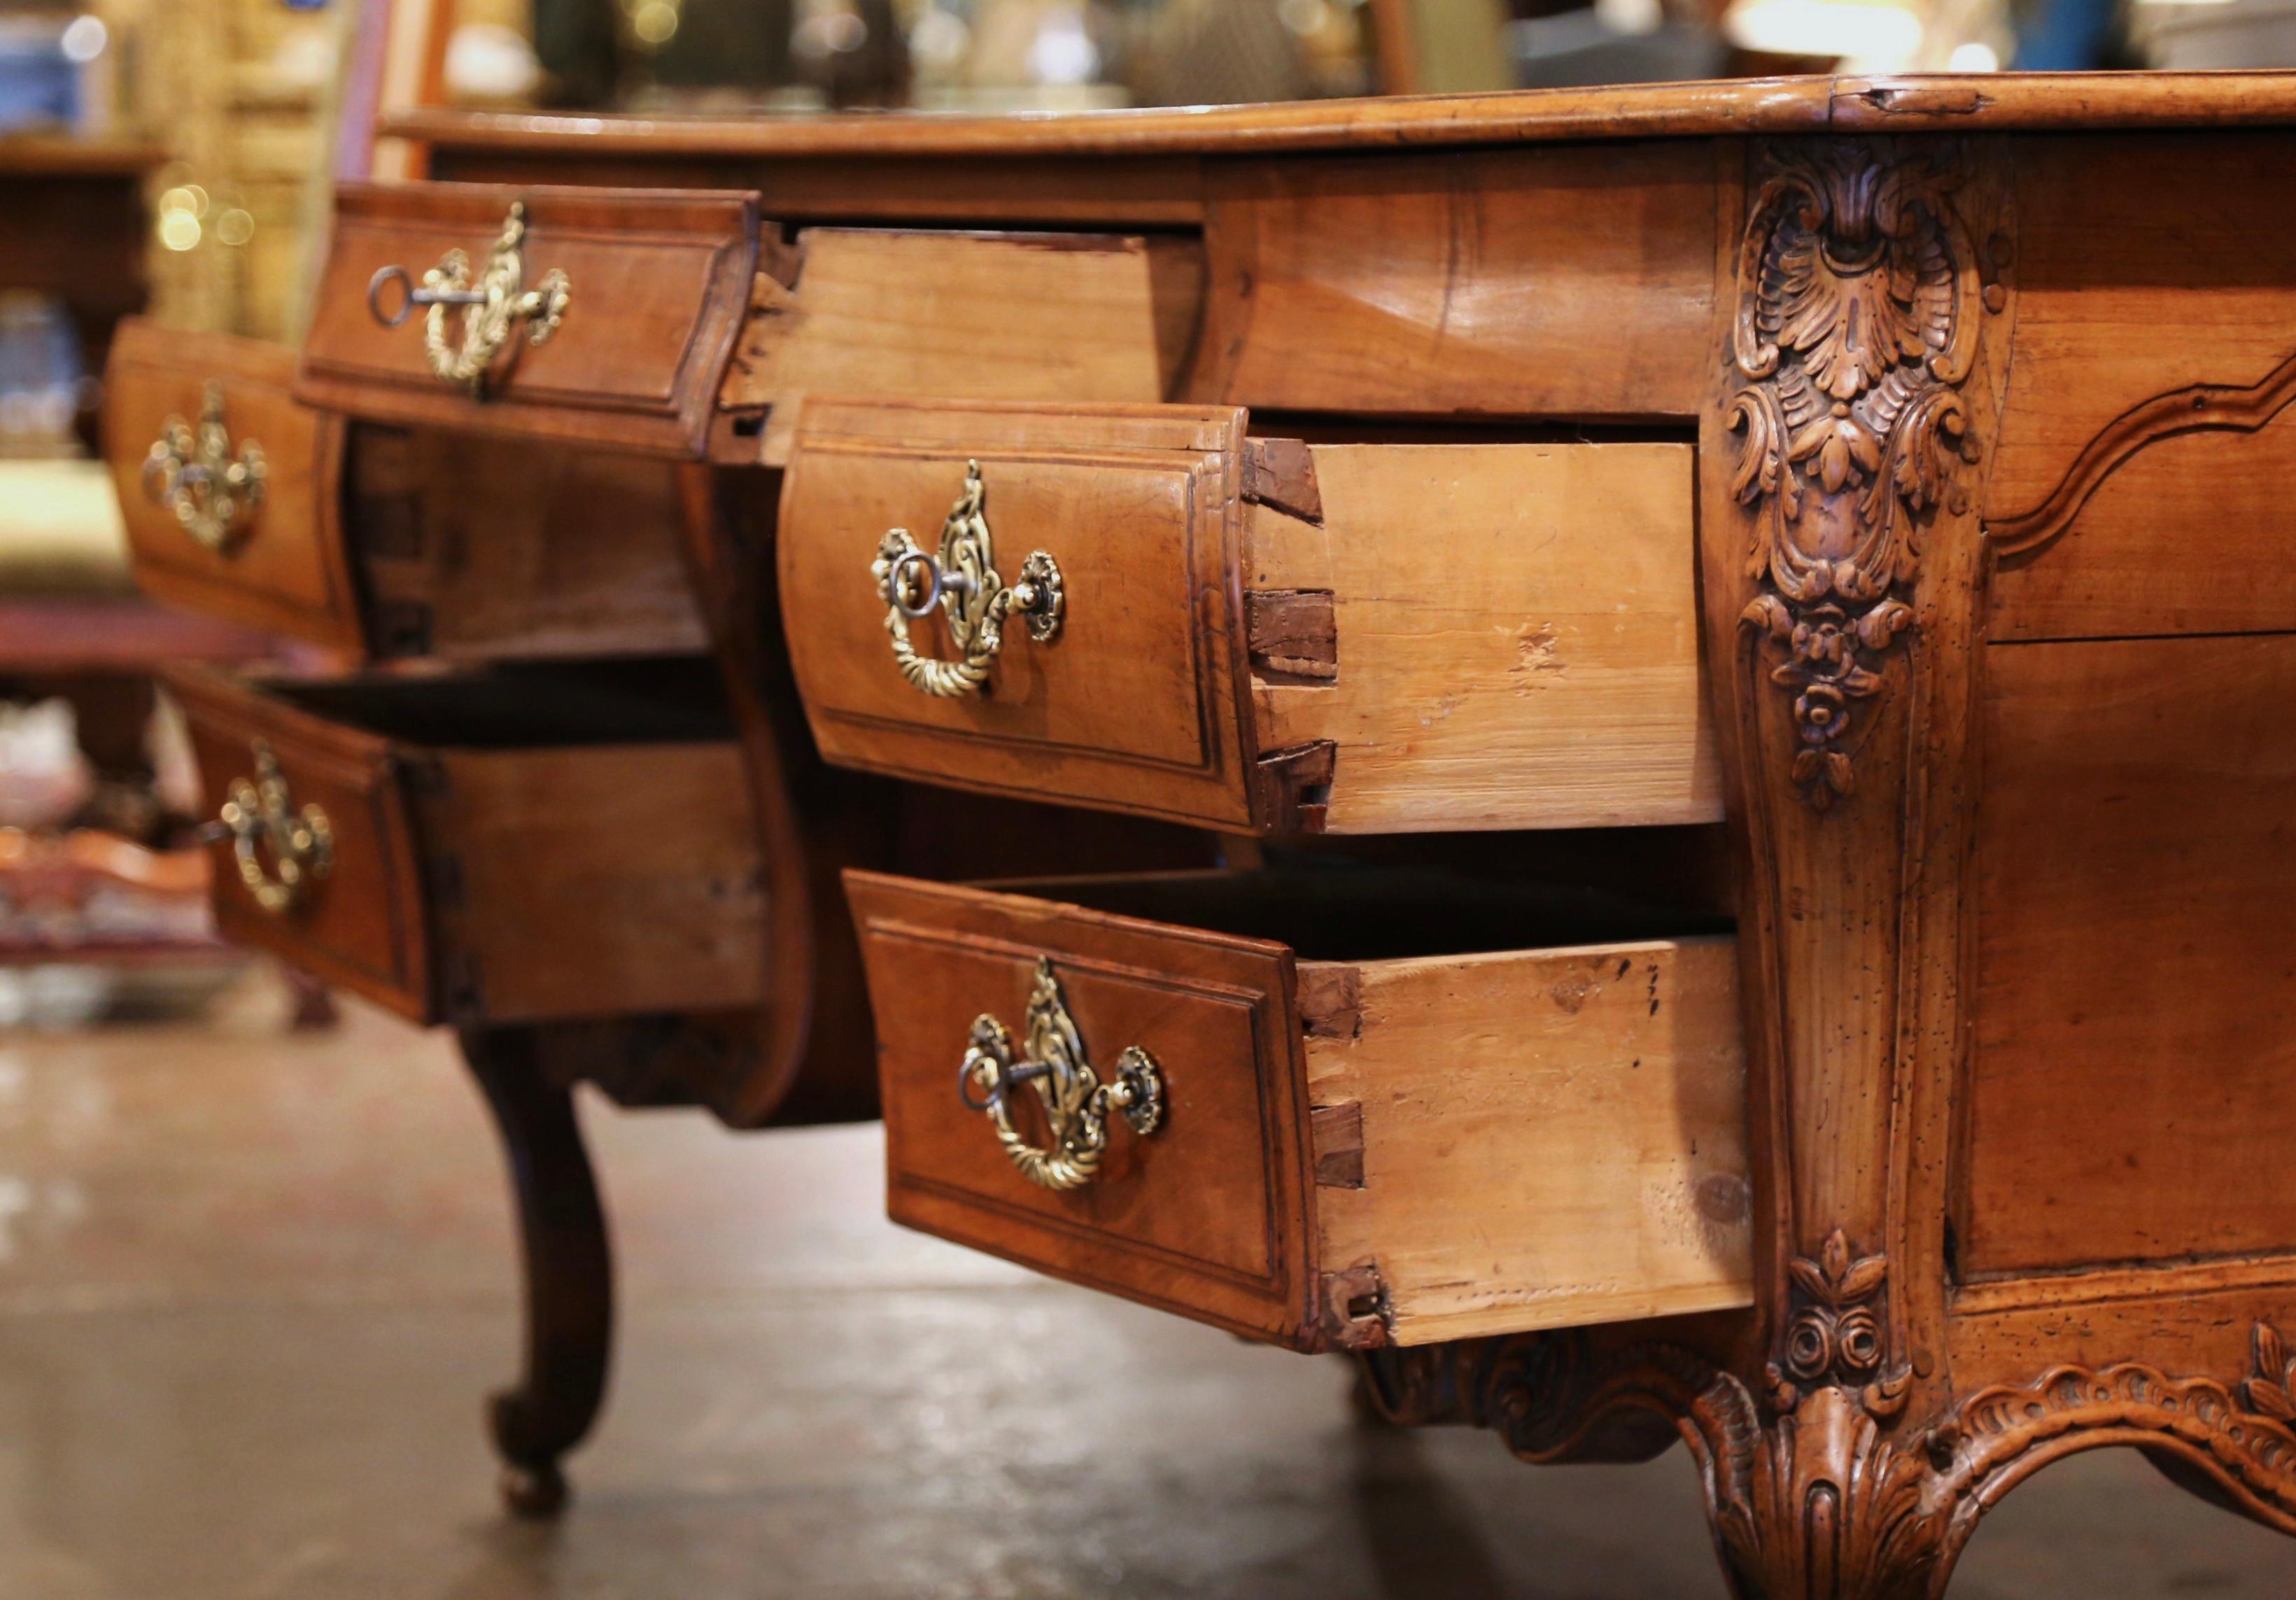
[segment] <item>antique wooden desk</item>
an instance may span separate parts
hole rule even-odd
[[[1640,1457],[1682,1440],[1701,1463],[1724,1565],[1749,1596],[1935,1595],[1983,1512],[2030,1473],[2076,1450],[2125,1444],[2224,1506],[2296,1531],[2296,1198],[2273,1179],[2295,1123],[2295,606],[2283,488],[2296,447],[2296,228],[2272,202],[2296,175],[2296,75],[1751,82],[1747,84],[1003,121],[709,122],[428,115],[398,122],[445,182],[345,194],[316,323],[284,394],[371,427],[516,440],[553,473],[676,466],[704,626],[755,711],[742,744],[898,780],[918,815],[947,817],[960,791],[1157,819],[1222,835],[1226,871],[963,887],[1021,873],[965,825],[847,879],[873,1013],[897,1218],[1255,1338],[1360,1352],[1371,1391],[1398,1419],[1482,1423],[1532,1461]],[[501,239],[475,344],[380,326],[369,284]],[[562,521],[474,441],[449,488],[504,562]],[[304,541],[363,562],[371,628],[394,522],[354,515]],[[654,831],[714,833],[714,781],[636,795]],[[792,1060],[865,1037],[856,995],[822,991]],[[613,791],[566,779],[520,816],[571,828]],[[475,919],[505,835],[478,836],[451,896]],[[347,491],[419,496],[430,480],[384,450]],[[771,874],[872,862],[800,844]],[[423,626],[434,653],[454,630],[438,583]],[[312,738],[341,702],[300,690]],[[387,318],[416,278],[377,285]]]

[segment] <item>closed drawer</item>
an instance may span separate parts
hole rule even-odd
[[[1153,815],[1220,829],[1379,833],[1706,822],[1722,814],[1698,649],[1692,447],[1679,444],[1309,445],[1251,438],[1241,408],[917,404],[813,399],[805,407],[783,484],[777,545],[784,630],[815,734],[830,761],[912,777]]]
[[[342,431],[340,422],[300,406],[291,395],[296,357],[290,349],[232,337],[160,328],[140,318],[121,324],[107,367],[105,435],[139,584],[157,598],[204,614],[345,650],[359,650],[365,641],[354,583],[347,566],[336,513]]]
[[[433,423],[660,455],[701,455],[734,336],[750,298],[759,226],[754,197],[737,194],[423,184],[400,186],[347,185],[338,190],[331,248],[305,343],[299,392],[308,403],[347,414],[401,423]],[[450,297],[484,295],[491,287],[512,314],[506,319],[481,317]],[[444,292],[450,299],[428,308],[409,298]]]
[[[166,680],[184,706],[204,788],[229,829],[217,849],[215,900],[220,930],[422,1022],[493,1023],[756,1006],[767,976],[758,836],[742,759],[703,661],[594,667],[516,668],[448,676],[257,681],[200,668],[170,670]]]
[[[1304,1349],[1404,1344],[1742,1306],[1751,1303],[1750,1202],[1734,940],[1726,935],[1652,937],[1646,915],[1589,898],[1405,872],[1356,870],[1062,881],[1007,892],[849,873],[878,1032],[892,1217],[921,1230],[1249,1335]],[[1039,1066],[1080,1063],[1091,1079]]]

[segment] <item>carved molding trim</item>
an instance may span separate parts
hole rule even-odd
[[[2252,1331],[2257,1372],[2235,1388],[2205,1378],[2177,1380],[2143,1364],[2128,1363],[2099,1371],[2059,1366],[2030,1386],[1994,1388],[1969,1396],[1927,1437],[1926,1451],[1935,1475],[1930,1497],[1950,1510],[1948,1550],[1956,1555],[1985,1511],[2042,1466],[2087,1449],[2128,1445],[2172,1461],[2210,1483],[2233,1508],[2283,1532],[2296,1533],[2296,1432],[2291,1429],[2289,1385],[2296,1377],[2279,1330],[2259,1322]]]
[[[2234,1389],[2209,1379],[2176,1380],[2133,1362],[2100,1371],[2060,1366],[2030,1385],[1991,1388],[1965,1398],[1928,1431],[1893,1430],[1850,1389],[1831,1383],[1804,1392],[1792,1410],[1768,1416],[1740,1377],[1681,1345],[1646,1342],[1604,1354],[1583,1330],[1367,1358],[1366,1374],[1383,1410],[1403,1421],[1464,1420],[1496,1430],[1515,1455],[1533,1463],[1634,1458],[1653,1453],[1653,1429],[1669,1424],[1697,1460],[1720,1554],[1737,1592],[1749,1600],[1939,1600],[1982,1514],[2043,1465],[2089,1449],[2123,1445],[2172,1460],[2238,1510],[2283,1531],[2296,1532],[2296,1364],[2278,1330],[2259,1324],[2254,1333],[2256,1374]],[[1854,1280],[1837,1275],[1834,1293]]]
[[[1865,137],[1770,149],[1740,250],[1733,364],[1740,386],[1726,403],[1726,426],[1743,437],[1731,488],[1741,504],[1759,511],[1745,573],[1761,587],[1740,619],[1749,638],[1784,648],[1770,678],[1794,695],[1793,781],[1818,808],[1854,792],[1853,705],[1883,693],[1882,658],[1915,618],[1907,599],[1919,566],[1922,529],[1941,503],[1965,513],[1967,492],[1955,481],[1957,464],[1978,459],[1960,388],[1974,366],[1985,303],[1980,267],[1951,197],[1965,180],[1960,145]]]
[[[2208,431],[2257,432],[2296,399],[2296,354],[2258,382],[2246,387],[2200,383],[2164,393],[2130,408],[2089,441],[2053,491],[2031,511],[1987,523],[1987,541],[1997,554],[2008,555],[2040,549],[2061,536],[2103,483],[2131,458],[2155,443],[2186,434]]]

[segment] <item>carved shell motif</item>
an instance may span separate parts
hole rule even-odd
[[[1755,201],[1741,253],[1734,360],[1745,382],[1727,402],[1726,423],[1743,439],[1732,488],[1741,504],[1760,507],[1747,572],[1764,587],[1742,614],[1741,625],[1785,648],[1770,677],[1795,695],[1795,782],[1821,809],[1854,789],[1849,743],[1857,703],[1882,693],[1880,660],[1915,616],[1903,596],[1917,574],[1921,528],[1952,495],[1956,464],[1977,459],[1959,387],[1973,366],[1981,313],[1980,274],[1950,197],[1963,182],[1957,150],[1948,146],[1906,152],[1890,140],[1840,140],[1774,152]]]

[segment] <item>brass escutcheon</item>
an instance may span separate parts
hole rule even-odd
[[[1152,1054],[1137,1046],[1126,1048],[1117,1059],[1115,1081],[1103,1085],[1093,1070],[1048,958],[1039,958],[1025,1016],[1026,1054],[1016,1061],[1010,1034],[997,1018],[985,1013],[974,1021],[960,1072],[958,1093],[966,1107],[988,1114],[1002,1146],[1020,1172],[1032,1183],[1054,1191],[1075,1190],[1095,1180],[1109,1141],[1109,1113],[1119,1112],[1135,1134],[1146,1137],[1161,1125],[1167,1106],[1163,1073]],[[1032,1145],[1016,1128],[1009,1103],[1013,1090],[1025,1083],[1034,1089],[1041,1103],[1053,1136],[1050,1149]]]
[[[221,384],[211,382],[205,386],[202,407],[196,426],[178,415],[169,415],[143,463],[142,480],[146,496],[170,510],[188,535],[205,549],[228,556],[242,544],[263,503],[267,466],[260,445],[250,439],[241,443],[235,455],[226,423],[226,402]]]
[[[296,812],[290,790],[268,742],[258,738],[251,745],[255,777],[234,779],[218,817],[230,836],[242,881],[262,910],[282,915],[297,907],[316,883],[327,878],[332,869],[333,844],[330,820],[317,804],[308,804]]]
[[[570,283],[565,272],[554,268],[545,274],[532,291],[524,289],[523,242],[527,226],[524,202],[513,202],[483,273],[473,286],[470,260],[463,250],[452,250],[414,285],[406,268],[394,265],[381,268],[371,279],[366,298],[371,314],[387,328],[400,327],[417,308],[427,308],[424,327],[426,356],[434,375],[483,399],[492,363],[511,340],[514,323],[528,322],[527,343],[540,347],[557,331],[570,302]],[[460,347],[448,340],[446,318],[448,307],[463,308]],[[384,312],[382,292],[394,281],[402,286],[404,297],[395,314]]]
[[[1040,550],[1028,555],[1018,584],[1007,588],[994,564],[993,539],[984,510],[985,490],[980,464],[969,461],[964,489],[944,521],[939,554],[927,554],[904,528],[885,534],[871,568],[879,595],[889,606],[886,623],[897,664],[906,681],[924,693],[947,699],[983,693],[1003,642],[1004,622],[1014,611],[1022,615],[1035,641],[1048,644],[1059,636],[1065,616],[1065,592],[1060,568],[1050,554]],[[911,642],[908,624],[929,617],[939,609],[961,658],[949,661],[921,654]]]

